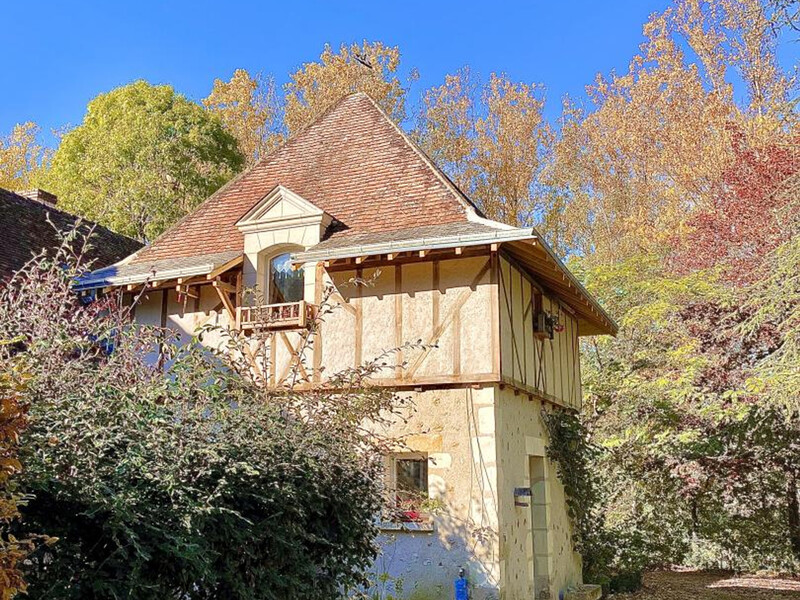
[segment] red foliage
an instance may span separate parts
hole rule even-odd
[[[783,142],[757,148],[749,146],[742,135],[737,135],[734,142],[735,161],[724,175],[722,183],[709,209],[698,211],[688,223],[693,230],[684,239],[675,241],[676,251],[673,256],[673,264],[677,271],[684,272],[719,266],[725,278],[735,284],[751,282],[764,256],[791,237],[791,224],[798,216],[798,204],[795,200],[796,194],[786,189],[791,185],[798,186],[797,180],[800,176],[800,136],[787,137]]]

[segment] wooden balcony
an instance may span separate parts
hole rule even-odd
[[[315,317],[316,307],[304,301],[297,302],[254,306],[237,306],[237,323],[239,328],[245,330],[261,329],[274,330],[303,329],[307,327]]]

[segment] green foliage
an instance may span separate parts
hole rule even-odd
[[[119,232],[144,241],[151,240],[180,218],[188,213],[242,168],[245,160],[235,140],[224,128],[218,117],[180,95],[167,85],[153,86],[141,80],[100,95],[90,102],[82,124],[64,135],[41,185],[59,196],[59,203],[66,209],[101,223]]]
[[[593,465],[600,475],[605,522],[645,564],[680,563],[706,567],[794,570],[800,546],[800,522],[797,516],[797,474],[800,422],[789,398],[796,398],[791,366],[783,360],[792,353],[795,282],[788,258],[782,269],[777,267],[772,285],[757,281],[744,289],[721,284],[712,271],[698,271],[685,275],[671,274],[660,257],[635,257],[614,265],[580,268],[590,290],[603,300],[622,325],[618,338],[593,341],[584,345],[585,417],[593,442],[601,448]],[[792,256],[787,247],[776,258]]]
[[[635,540],[627,539],[623,531],[607,528],[602,503],[602,484],[595,466],[601,449],[592,444],[589,433],[578,415],[570,411],[544,412],[544,420],[548,433],[547,457],[556,464],[559,478],[564,488],[575,548],[582,556],[584,581],[602,584],[606,591],[633,591],[641,585],[642,570],[647,564],[642,560],[643,554],[637,551]]]
[[[796,235],[777,249],[768,257],[766,265],[766,276],[754,286],[747,302],[753,315],[741,325],[741,334],[748,339],[757,338],[764,327],[772,327],[782,337],[775,351],[763,357],[755,366],[747,383],[748,390],[763,400],[779,407],[791,414],[800,411],[800,321],[800,235]]]
[[[69,288],[77,272],[65,245],[52,261],[38,260],[7,286],[0,288],[0,339],[20,339],[15,348],[0,347],[3,364],[13,360],[20,373],[30,373],[20,399],[31,407],[22,459],[26,467],[19,483],[35,496],[26,509],[20,531],[46,531],[60,540],[54,545],[39,547],[30,558],[28,595],[32,598],[89,599],[133,598],[178,599],[334,598],[362,583],[375,554],[373,517],[382,504],[382,462],[377,459],[376,442],[358,427],[366,417],[390,413],[394,397],[382,389],[362,390],[357,383],[363,372],[352,373],[345,393],[273,394],[249,380],[240,369],[194,344],[178,346],[157,329],[130,326],[130,312],[112,296],[83,307]],[[147,352],[159,347],[167,359],[162,370],[147,364]]]

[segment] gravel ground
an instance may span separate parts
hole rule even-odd
[[[800,600],[800,579],[751,576],[738,576],[728,573],[682,571],[665,571],[645,574],[644,588],[634,594],[618,594],[611,597],[615,600],[787,600]]]

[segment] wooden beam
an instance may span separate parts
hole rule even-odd
[[[176,288],[177,293],[193,298],[199,298],[199,294],[191,292],[191,288],[187,285],[183,286],[181,285],[177,285]]]
[[[212,282],[213,287],[219,290],[234,294],[236,293],[236,289],[234,286],[220,280],[216,278],[216,280]]]
[[[168,312],[168,290],[164,289],[162,292],[161,315],[160,316],[160,324],[162,328],[165,328],[167,324]]]
[[[354,341],[355,347],[354,351],[355,357],[355,366],[358,367],[362,364],[363,358],[363,299],[362,301],[363,288],[361,284],[356,284],[356,296],[353,300],[355,311],[355,337]],[[358,280],[363,280],[363,269],[357,268],[356,275]]]
[[[492,253],[490,257],[490,300],[491,320],[490,324],[491,332],[492,371],[496,373],[501,373],[501,358],[499,297],[500,292],[498,278],[499,261],[497,253]]]
[[[450,308],[449,314],[443,319],[435,330],[430,340],[426,343],[427,348],[421,352],[415,361],[406,371],[405,376],[411,379],[424,362],[447,328],[457,318],[457,314],[469,298],[473,288],[477,286],[483,279],[487,272],[491,270],[491,259],[481,269],[467,288],[462,290],[456,298]]]
[[[319,383],[321,379],[322,353],[323,348],[322,327],[317,323],[315,330],[315,334],[312,340],[312,379],[314,383]],[[314,304],[318,307],[322,304],[324,288],[324,267],[322,263],[317,263],[315,270]]]
[[[394,284],[394,303],[395,321],[394,344],[398,349],[403,343],[403,306],[402,283],[402,265],[398,264],[394,268],[395,279]],[[403,369],[402,364],[404,359],[402,351],[398,351],[396,358],[395,378],[399,380],[403,378]]]
[[[223,305],[228,313],[231,323],[236,323],[236,311],[234,306],[227,292],[219,286],[215,282],[213,286],[221,300]]]
[[[243,263],[244,255],[242,254],[224,263],[211,271],[206,277],[207,280],[212,280],[216,279],[220,275],[233,268]]]

